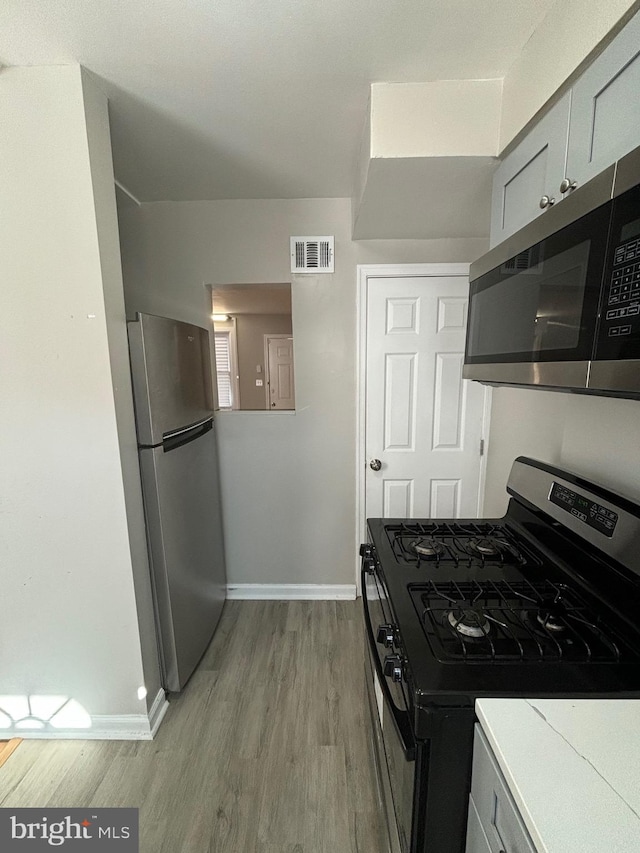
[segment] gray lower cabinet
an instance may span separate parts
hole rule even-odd
[[[490,747],[480,726],[476,724],[474,742],[472,781],[468,824],[466,853],[537,853],[531,840]]]
[[[492,248],[539,215],[560,198],[559,187],[564,177],[571,99],[569,92],[553,106],[514,150],[500,164],[494,175],[492,198],[490,241]],[[540,206],[546,196],[550,202],[544,207]]]
[[[466,849],[466,853],[491,853],[491,849],[485,833],[480,821],[476,807],[473,798],[470,796],[468,815],[467,832]]]
[[[577,81],[573,88],[566,177],[578,184],[583,184],[602,170],[640,144],[640,14],[636,14]]]

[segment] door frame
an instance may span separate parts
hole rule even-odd
[[[392,278],[460,276],[468,276],[470,265],[466,263],[424,263],[420,264],[374,264],[357,266],[356,315],[356,462],[356,518],[355,541],[356,565],[355,570],[357,595],[361,595],[359,546],[366,540],[365,498],[366,464],[365,458],[366,444],[365,426],[366,420],[367,305],[368,293],[368,283],[370,279]],[[479,515],[483,513],[486,472],[486,464],[489,441],[490,418],[492,389],[485,386],[482,433],[484,444],[484,452],[481,457],[479,485]]]

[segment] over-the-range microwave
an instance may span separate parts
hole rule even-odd
[[[533,386],[550,389],[640,398],[640,151],[639,147],[578,189],[471,265],[469,313],[463,377],[491,384]]]

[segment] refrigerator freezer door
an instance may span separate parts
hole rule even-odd
[[[137,322],[128,323],[131,360],[139,444],[145,446],[160,444],[165,434],[213,416],[213,396],[209,333],[201,327],[153,315],[139,314]]]
[[[215,431],[211,429],[195,439],[166,450],[162,447],[140,449],[140,457],[157,620],[166,690],[181,691],[209,644],[221,614],[226,592],[226,584]]]

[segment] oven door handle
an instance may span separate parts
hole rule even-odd
[[[390,710],[393,720],[406,760],[411,761],[415,759],[415,741],[411,727],[408,712],[400,709],[394,702],[381,666],[376,647],[376,642],[369,612],[368,601],[366,592],[367,570],[363,567],[361,571],[361,586],[363,602],[363,607],[367,636],[371,655],[383,694],[385,704]]]

